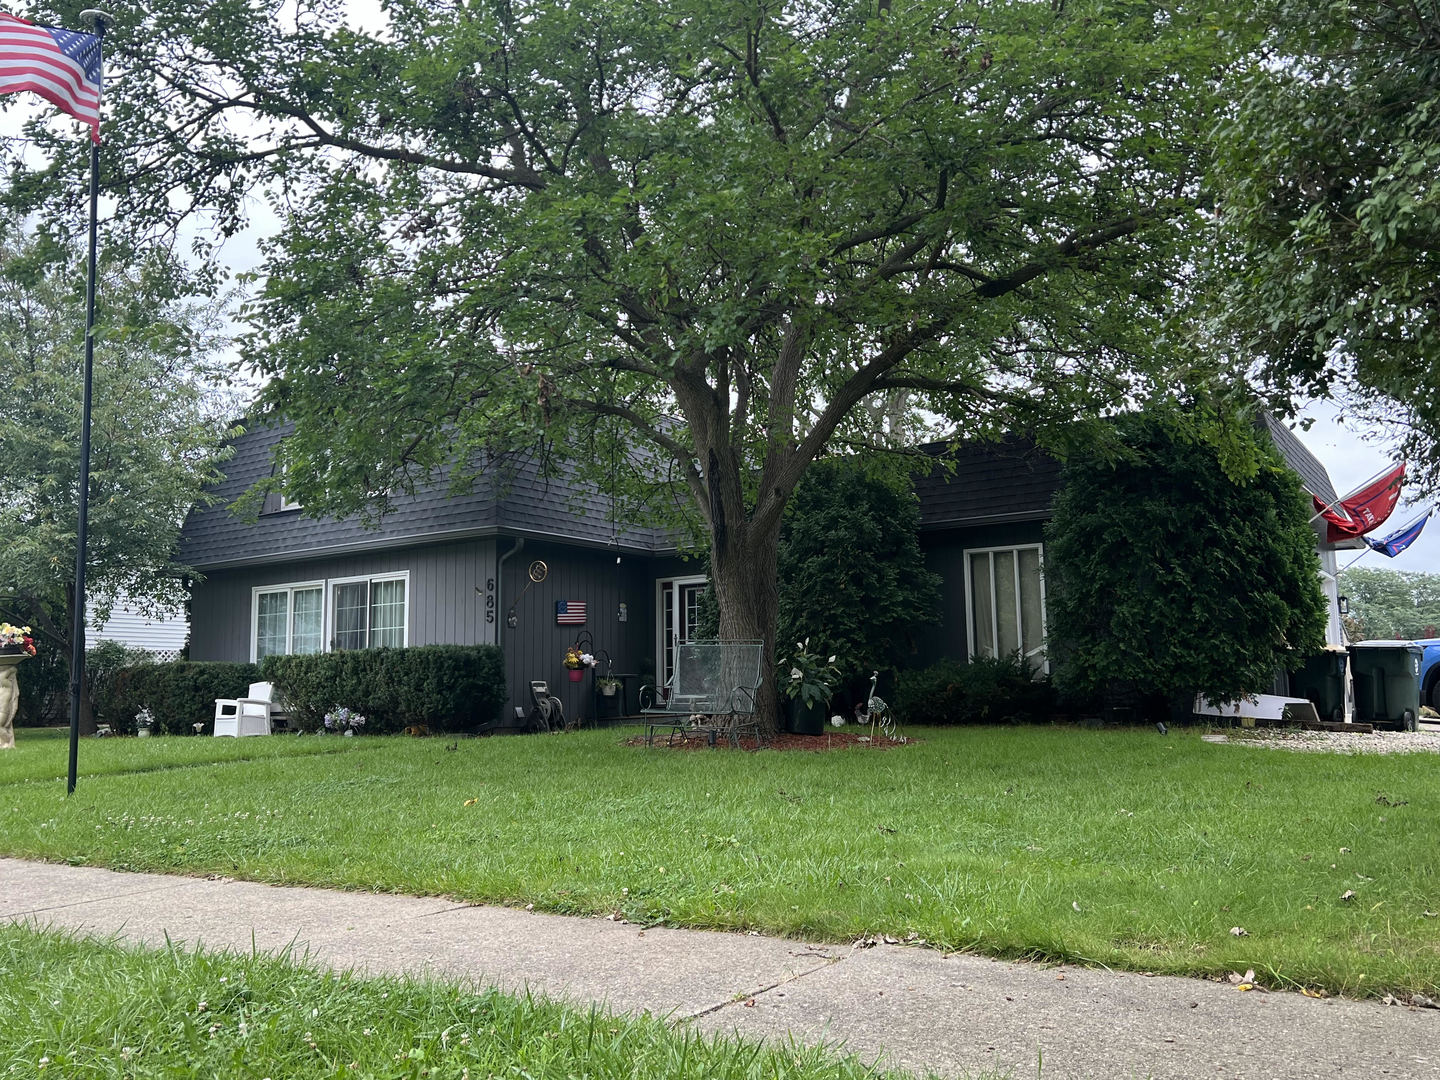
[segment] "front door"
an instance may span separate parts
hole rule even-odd
[[[667,684],[673,672],[676,645],[695,638],[699,619],[699,603],[707,583],[704,577],[662,579],[658,584],[659,593],[656,625],[658,633],[657,650],[660,665],[659,678],[661,686]]]

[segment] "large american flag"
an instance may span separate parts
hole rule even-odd
[[[0,13],[0,93],[33,90],[70,115],[91,126],[93,142],[99,142],[101,86],[101,39],[95,35],[36,25],[7,14]]]

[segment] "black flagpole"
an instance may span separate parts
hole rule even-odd
[[[86,569],[88,538],[88,516],[95,307],[97,269],[99,142],[92,138],[89,198],[89,246],[81,446],[81,463],[78,486],[78,519],[71,671],[71,698],[67,795],[75,791],[77,777],[81,698],[83,687],[86,637]],[[95,36],[102,41],[106,30],[113,20],[104,12],[87,8],[80,16],[91,24]]]

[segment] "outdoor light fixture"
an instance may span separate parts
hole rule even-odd
[[[1347,596],[1342,595],[1337,597],[1338,611],[1341,616],[1349,616],[1349,604]]]

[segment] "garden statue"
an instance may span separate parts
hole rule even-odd
[[[10,749],[14,748],[14,737],[13,720],[18,709],[19,691],[16,670],[20,656],[5,655],[0,657],[0,750]]]

